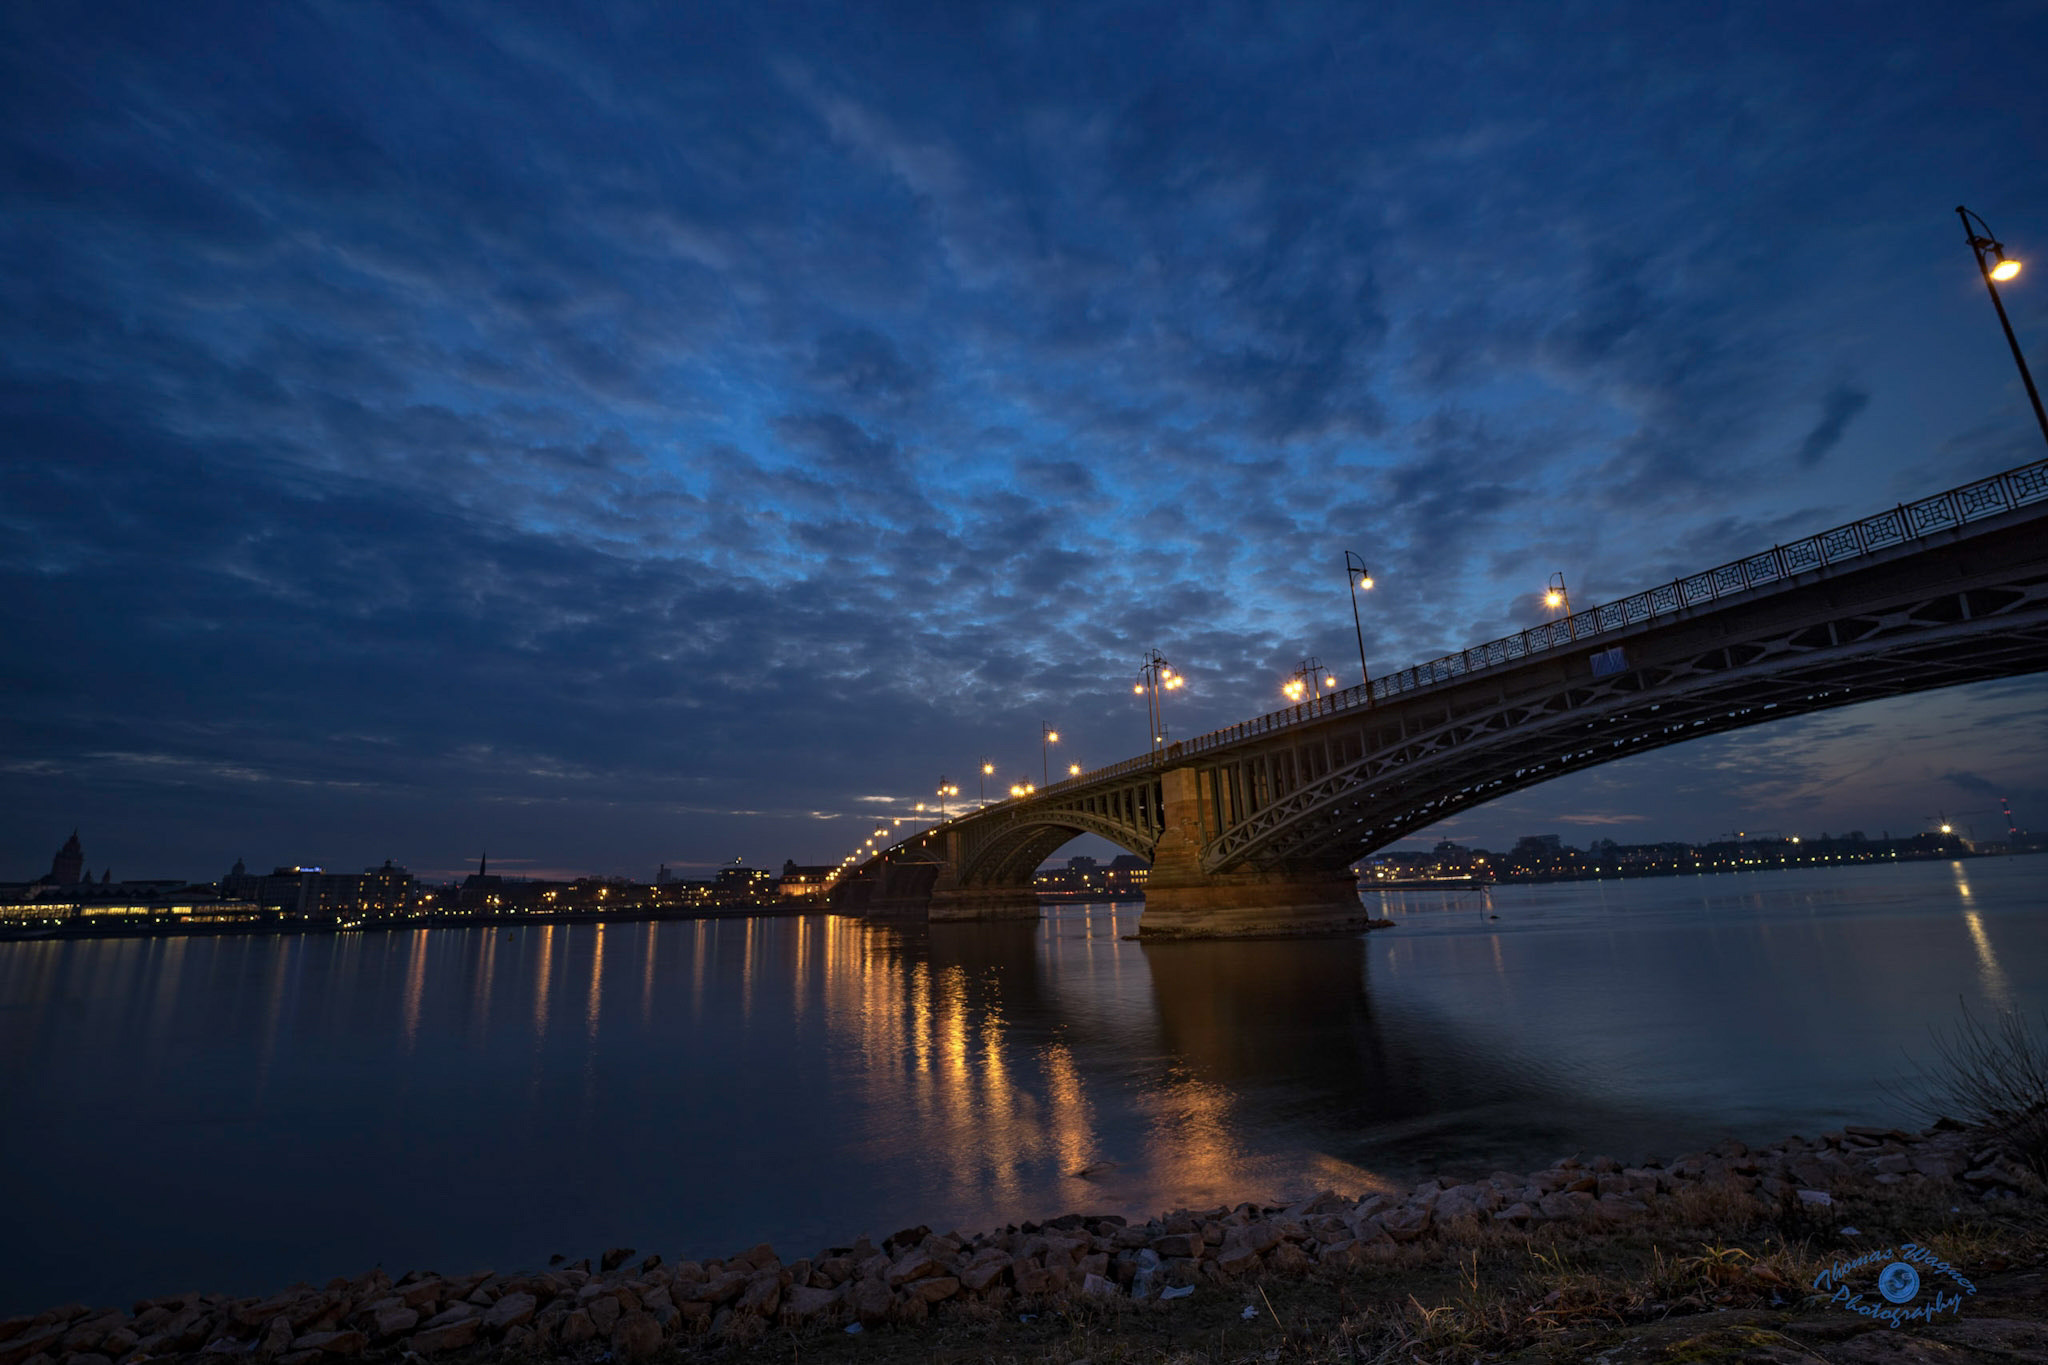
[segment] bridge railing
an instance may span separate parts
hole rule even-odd
[[[1562,648],[1742,592],[1790,579],[1816,568],[1853,559],[2022,506],[2048,501],[2048,460],[2039,461],[1783,545],[1604,604],[1375,679],[1370,686],[1354,686],[1176,744],[1167,753],[1204,751],[1322,716],[1433,687],[1482,670]],[[1126,762],[1151,767],[1163,760],[1155,755]]]

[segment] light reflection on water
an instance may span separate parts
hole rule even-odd
[[[1132,943],[1137,908],[1062,907],[1037,924],[894,926],[821,917],[322,936],[0,943],[0,1197],[24,1229],[0,1247],[0,1312],[199,1288],[251,1293],[367,1268],[512,1269],[623,1243],[676,1256],[720,1254],[767,1237],[790,1255],[919,1221],[967,1229],[1073,1210],[1142,1213],[1313,1189],[1406,1185],[1427,1172],[1528,1168],[1570,1151],[1668,1155],[1730,1132],[1753,1139],[1898,1116],[1881,1086],[1957,1003],[2039,1009],[2048,999],[2047,858],[1384,897],[1399,927],[1354,940]]]

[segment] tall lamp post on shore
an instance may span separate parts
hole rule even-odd
[[[1138,672],[1138,681],[1134,684],[1133,693],[1146,696],[1148,712],[1148,729],[1150,748],[1155,751],[1165,743],[1166,727],[1163,718],[1163,692],[1183,688],[1186,679],[1154,648]]]
[[[1370,681],[1362,638],[1362,627],[1358,604],[1358,593],[1362,590],[1371,590],[1375,583],[1361,556],[1347,549],[1344,554],[1361,669],[1362,686],[1366,688],[1366,701],[1371,704]]]
[[[2045,440],[2048,440],[2048,416],[2002,302],[1997,286],[1999,282],[2010,281],[2020,273],[2021,262],[2006,257],[2003,247],[1981,217],[1959,205],[1956,210],[1966,230],[1966,238],[1974,254]]]
[[[1059,741],[1059,733],[1043,720],[1041,726],[1042,752],[1042,783],[1049,786],[1049,745]]]

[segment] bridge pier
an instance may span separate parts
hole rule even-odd
[[[943,858],[928,897],[928,916],[931,922],[1036,919],[1040,917],[1040,906],[1034,887],[1028,879],[1023,886],[978,885],[962,886],[957,873],[964,855],[958,831],[947,831],[943,848]]]
[[[1304,935],[1360,931],[1371,923],[1348,865],[1220,873],[1205,872],[1199,854],[1205,841],[1196,769],[1179,767],[1161,773],[1164,827],[1146,884],[1145,908],[1139,922],[1140,939],[1209,938]]]

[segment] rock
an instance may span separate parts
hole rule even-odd
[[[748,1276],[741,1272],[734,1271],[723,1273],[703,1284],[692,1286],[688,1292],[688,1299],[713,1305],[724,1304],[735,1298],[741,1293],[748,1281]]]
[[[601,1272],[609,1272],[616,1269],[635,1253],[635,1248],[613,1248],[602,1253],[599,1268]]]
[[[1098,1274],[1088,1274],[1083,1279],[1080,1292],[1086,1297],[1105,1298],[1117,1296],[1120,1292],[1114,1282]]]
[[[278,1365],[312,1365],[321,1360],[322,1353],[317,1350],[291,1351],[279,1358]]]
[[[132,1331],[125,1327],[114,1329],[100,1344],[100,1350],[117,1361],[134,1349],[139,1339]]]
[[[565,1346],[572,1345],[595,1338],[598,1334],[595,1325],[587,1312],[580,1308],[569,1313],[563,1321],[558,1334],[558,1341]]]
[[[295,1335],[289,1318],[281,1315],[270,1320],[258,1341],[257,1354],[266,1359],[274,1358],[287,1350]]]
[[[38,1328],[33,1328],[0,1345],[0,1365],[20,1365],[32,1356],[58,1348],[67,1331],[67,1323],[57,1322]]]
[[[762,1243],[733,1258],[729,1265],[736,1267],[745,1267],[758,1270],[781,1266],[780,1260],[771,1244]]]
[[[95,1353],[76,1353],[65,1358],[64,1365],[112,1365],[110,1358],[103,1354]],[[209,1352],[220,1354],[240,1354],[247,1350],[246,1344],[236,1341],[224,1341],[220,1343],[223,1349],[218,1352],[212,1352],[211,1346],[207,1348]]]
[[[1904,1152],[1883,1154],[1871,1162],[1871,1168],[1881,1174],[1903,1175],[1913,1169],[1913,1159]]]
[[[415,1334],[406,1341],[405,1348],[423,1355],[465,1347],[476,1341],[481,1321],[480,1317],[472,1315],[437,1327],[430,1327]]]
[[[379,1310],[373,1316],[373,1331],[377,1337],[386,1339],[410,1333],[418,1325],[419,1317],[415,1310],[401,1306]]]
[[[663,1341],[661,1326],[654,1316],[644,1311],[634,1311],[622,1316],[611,1333],[611,1347],[614,1357],[619,1360],[636,1361],[652,1357],[660,1348]]]
[[[115,1330],[125,1324],[126,1318],[117,1311],[86,1318],[73,1324],[62,1338],[61,1348],[65,1353],[74,1354],[94,1351]]]
[[[1239,1275],[1255,1269],[1261,1264],[1261,1257],[1249,1242],[1226,1239],[1225,1245],[1218,1254],[1215,1263],[1219,1270],[1228,1275]]]
[[[1432,1216],[1430,1209],[1417,1207],[1404,1207],[1388,1211],[1380,1216],[1381,1227],[1396,1241],[1411,1241],[1422,1235],[1431,1226]]]
[[[328,1355],[348,1356],[361,1354],[368,1345],[367,1337],[360,1331],[347,1330],[313,1333],[295,1339],[291,1344],[292,1352],[313,1351]]]
[[[531,1328],[526,1326],[517,1326],[508,1330],[502,1344],[509,1353],[521,1354],[534,1351],[539,1344],[538,1334]]]
[[[961,1272],[958,1278],[962,1288],[972,1292],[979,1292],[998,1281],[1013,1263],[1010,1255],[997,1248],[990,1248],[978,1253]]]
[[[433,1330],[452,1325],[466,1320],[480,1318],[480,1313],[477,1307],[466,1302],[458,1301],[425,1322],[425,1330]]]
[[[499,1334],[531,1320],[537,1309],[537,1301],[534,1295],[523,1291],[504,1294],[483,1314],[482,1325],[484,1330],[493,1334]]]
[[[865,1324],[872,1325],[886,1321],[893,1302],[893,1296],[887,1284],[879,1279],[864,1279],[854,1283],[848,1301],[858,1320]]]
[[[798,1285],[784,1292],[780,1308],[780,1320],[786,1325],[796,1325],[810,1321],[829,1309],[841,1297],[837,1291]]]
[[[396,1292],[407,1307],[425,1310],[438,1301],[445,1286],[439,1278],[430,1278],[409,1285],[396,1286]]]
[[[1575,1217],[1596,1201],[1589,1193],[1561,1191],[1544,1196],[1537,1208],[1548,1219],[1569,1219]]]
[[[905,1292],[918,1295],[927,1303],[936,1303],[952,1297],[959,1292],[962,1283],[957,1278],[949,1276],[936,1276],[914,1282],[907,1286]]]
[[[608,1335],[615,1326],[622,1313],[621,1305],[616,1299],[601,1295],[588,1301],[584,1307],[598,1335]]]
[[[782,1288],[779,1272],[764,1270],[758,1272],[750,1279],[736,1305],[737,1311],[763,1318],[773,1318],[781,1300]]]
[[[888,1269],[885,1276],[886,1282],[892,1287],[902,1285],[914,1280],[938,1274],[942,1268],[934,1258],[920,1247],[914,1247],[904,1252]]]

